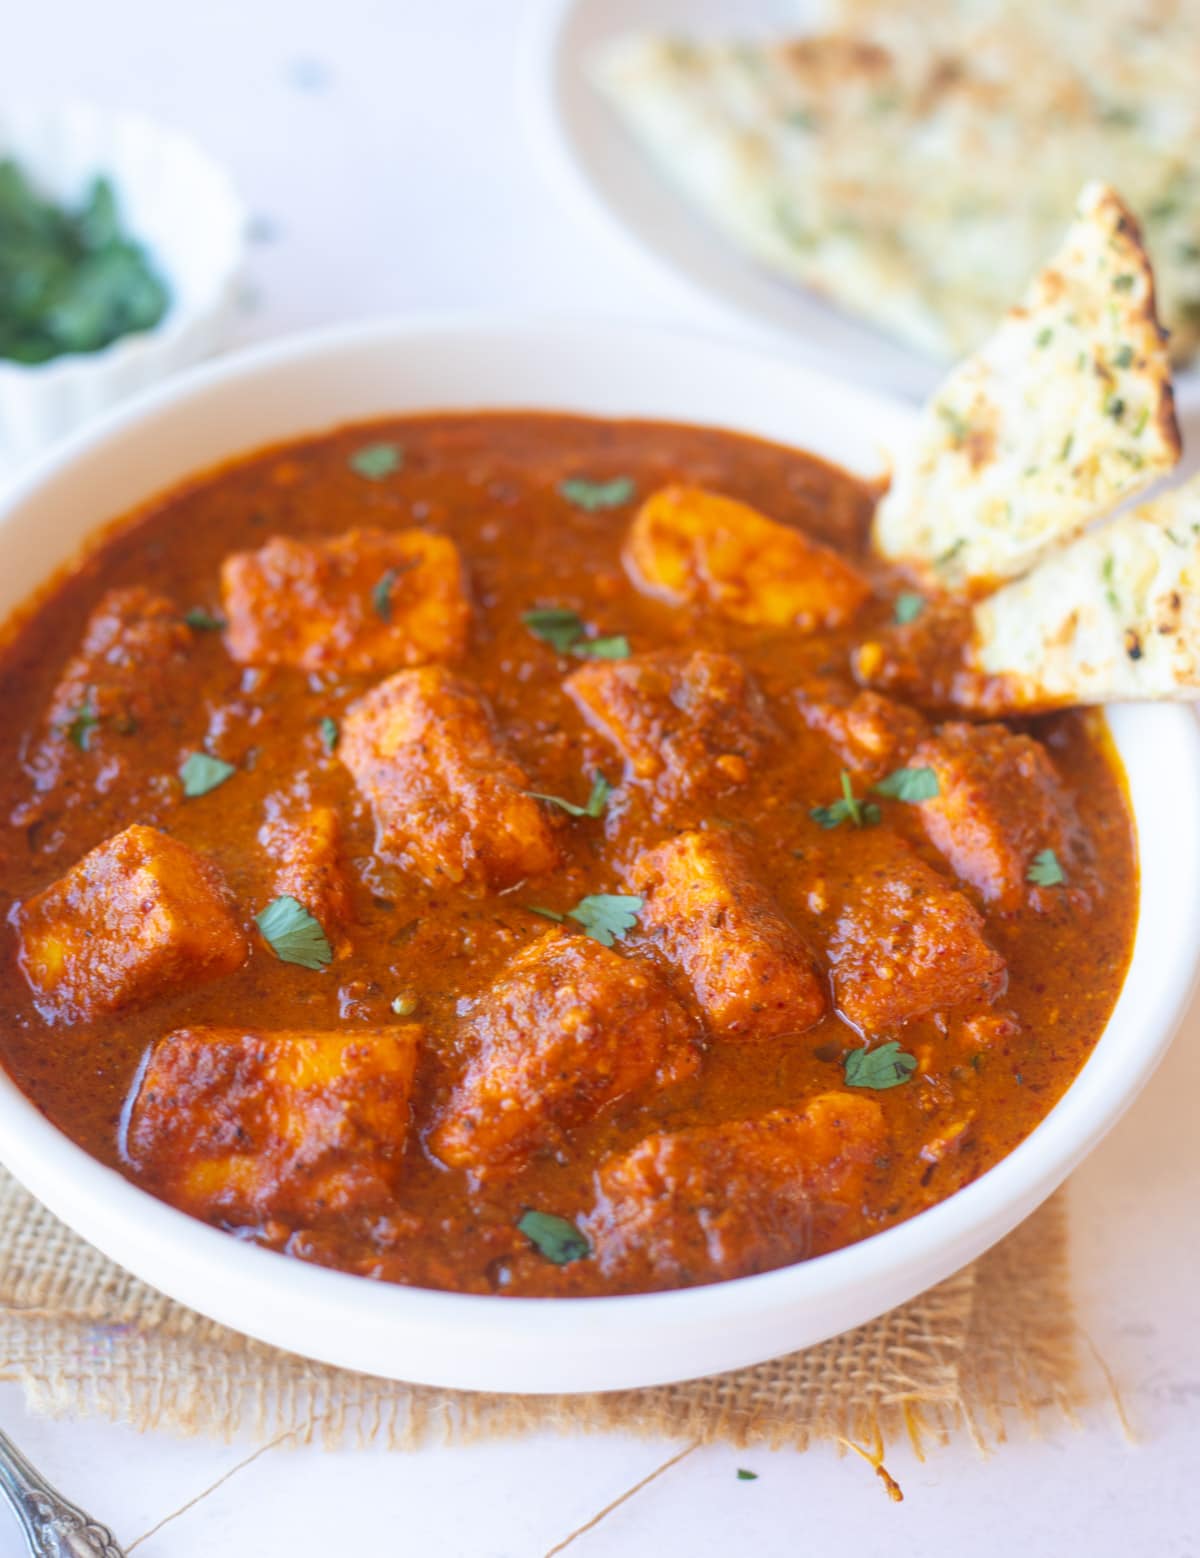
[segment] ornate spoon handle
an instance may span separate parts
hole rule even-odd
[[[22,1526],[32,1558],[126,1558],[111,1532],[57,1492],[25,1458],[7,1436],[0,1432],[0,1490],[8,1501]]]

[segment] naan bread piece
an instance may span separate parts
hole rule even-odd
[[[912,570],[930,590],[978,594],[996,583],[1022,575],[1055,545],[1069,539],[1175,465],[1181,452],[1164,333],[1157,322],[1153,276],[1135,221],[1113,190],[1095,182],[1085,187],[1064,245],[982,349],[955,369],[925,408],[918,432],[875,515],[874,541],[881,555]]]
[[[893,629],[858,648],[854,664],[859,680],[935,710],[955,709],[991,717],[1041,712],[1070,706],[1132,700],[1200,700],[1200,476],[1173,491],[1128,511],[1056,552],[1027,575],[972,606],[960,602],[928,607],[913,623]]]
[[[1087,179],[1100,179],[1119,190],[1144,226],[1175,361],[1186,361],[1200,344],[1200,164],[1187,151],[1200,137],[1200,8],[1183,0],[1068,0],[932,0],[929,6],[885,0],[831,0],[814,35],[772,42],[699,42],[677,37],[621,39],[597,61],[598,84],[668,181],[730,239],[773,270],[812,288],[933,356],[954,361],[980,344],[1060,238],[1064,214]]]
[[[1105,527],[1081,537],[1026,576],[977,605],[967,659],[973,676],[963,687],[981,706],[1003,701],[1004,710],[1042,709],[1129,700],[1200,700],[1200,476],[1177,489],[1124,514]]]

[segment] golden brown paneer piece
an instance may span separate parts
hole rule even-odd
[[[905,763],[911,750],[929,730],[924,717],[914,709],[870,690],[851,692],[840,685],[832,684],[820,688],[806,689],[799,695],[798,712],[807,725],[825,736],[845,768],[868,783],[874,783]]]
[[[603,1108],[639,1088],[667,1086],[693,1073],[699,1062],[693,1023],[652,967],[611,950],[587,937],[553,929],[513,958],[499,980],[480,1000],[468,1031],[473,1056],[429,1142],[435,1153],[450,1166],[470,1168],[479,1176],[522,1166],[533,1154],[559,1151],[569,1130],[595,1118]]]
[[[215,864],[183,843],[151,827],[136,823],[92,850],[61,879],[19,907],[20,965],[43,1011],[64,1018],[84,1018],[141,1005],[236,971],[248,956],[248,941],[233,909],[230,893]]]
[[[239,663],[358,673],[387,672],[432,661],[452,661],[465,650],[470,612],[460,555],[452,539],[421,530],[388,531],[356,530],[314,543],[276,536],[258,551],[230,554],[221,567],[228,653]]]
[[[409,1024],[387,1028],[269,1032],[197,1027],[169,1033],[154,1046],[132,1103],[126,1145],[130,1160],[158,1193],[190,1213],[215,1222],[250,1225],[271,1217],[308,1225],[349,1212],[388,1206],[401,1174],[410,1114],[410,1095],[422,1028]]]
[[[638,922],[667,957],[683,969],[712,1032],[721,1037],[762,1038],[805,1031],[824,1015],[827,1000],[806,943],[755,875],[743,849],[725,832],[686,832],[638,858],[632,874],[632,885],[646,900]]]
[[[287,797],[273,796],[267,800],[266,819],[258,834],[258,842],[273,865],[273,894],[293,896],[320,924],[328,940],[343,954],[350,946],[345,931],[352,914],[350,884],[341,850],[341,824],[337,813],[330,806],[301,804]]]
[[[65,787],[102,795],[122,780],[130,738],[160,719],[171,701],[169,689],[173,672],[183,667],[193,636],[173,602],[139,586],[107,592],[88,619],[80,648],[67,664],[50,700],[43,737],[29,760],[36,791],[12,819],[18,827],[37,821],[62,794]]]
[[[418,872],[430,885],[455,884],[477,891],[503,889],[555,867],[561,858],[546,810],[528,794],[529,779],[500,747],[486,703],[474,689],[438,666],[393,675],[349,708],[342,723],[338,754],[373,809],[377,830],[376,849],[381,856]]]
[[[682,1286],[748,1275],[818,1255],[867,1231],[860,1225],[863,1190],[876,1159],[886,1152],[888,1139],[879,1102],[857,1094],[833,1092],[815,1096],[804,1110],[778,1109],[762,1116],[649,1136],[630,1151],[603,1163],[597,1174],[597,1204],[584,1224],[602,1270],[637,1288]]]
[[[617,662],[592,662],[569,676],[563,685],[586,718],[619,749],[627,764],[627,780],[649,781],[654,809],[667,814],[682,802],[709,799],[744,784],[777,732],[760,691],[739,660],[723,653],[698,650],[654,652]]]
[[[984,920],[967,898],[897,839],[895,856],[853,879],[853,897],[840,913],[828,949],[836,1004],[842,1015],[867,1036],[879,1035],[916,1018],[969,1001],[988,1003],[1006,988],[1006,962],[984,939]]]
[[[1079,840],[1080,827],[1074,805],[1045,746],[1027,735],[1012,732],[1003,725],[946,724],[913,751],[911,765],[931,767],[938,778],[938,794],[917,807],[930,842],[942,853],[953,873],[976,890],[984,902],[1003,910],[1020,909],[1030,890],[1026,874],[1038,853],[1052,849],[1061,865],[1067,868]]]
[[[638,588],[672,604],[696,603],[734,621],[752,626],[790,628],[804,632],[839,627],[849,622],[872,592],[866,579],[840,555],[793,528],[767,518],[745,503],[699,488],[675,485],[652,494],[640,507],[627,538],[625,553],[627,571]]]

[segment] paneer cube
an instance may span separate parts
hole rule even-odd
[[[551,820],[538,802],[525,793],[531,786],[524,772],[500,749],[486,704],[478,693],[437,666],[394,674],[351,707],[343,720],[338,754],[373,809],[377,830],[376,848],[381,857],[417,871],[430,885],[457,884],[475,891],[503,889],[557,866],[560,858]]]
[[[918,807],[929,841],[939,850],[956,876],[976,889],[983,901],[1005,911],[1021,908],[1030,890],[1026,875],[1037,854],[1051,848],[1065,869],[1069,869],[1079,841],[1080,825],[1074,806],[1048,752],[1037,740],[999,725],[946,724],[914,751],[911,763],[932,768],[938,777],[939,794]]]
[[[763,1038],[804,1031],[825,1015],[826,995],[805,942],[755,874],[744,852],[727,833],[686,832],[638,858],[632,875],[633,887],[647,899],[638,921],[670,961],[682,967],[712,1033],[724,1037]]]
[[[515,957],[499,980],[477,1004],[467,1036],[473,1055],[429,1143],[446,1164],[472,1169],[480,1178],[499,1169],[519,1168],[534,1154],[560,1150],[568,1131],[595,1118],[601,1110],[635,1090],[669,1085],[695,1072],[699,1059],[692,1022],[652,967],[608,949],[588,937],[552,930]]]
[[[34,795],[12,815],[15,826],[28,826],[75,795],[82,803],[125,782],[130,767],[131,737],[162,720],[164,710],[170,707],[172,675],[184,667],[193,636],[173,602],[139,586],[108,591],[89,618],[79,650],[68,662],[50,700],[42,738],[31,754],[28,765],[34,779]]]
[[[818,1255],[868,1231],[860,1210],[867,1178],[889,1144],[880,1104],[867,1096],[833,1091],[813,1098],[804,1110],[779,1109],[761,1116],[649,1136],[630,1151],[606,1161],[597,1172],[597,1203],[585,1226],[602,1270],[642,1289],[692,1285],[752,1274]]]
[[[387,1206],[401,1174],[410,1115],[410,1096],[422,1029],[410,1023],[390,1028],[268,1032],[196,1027],[170,1033],[155,1045],[131,1105],[126,1151],[145,1184],[172,1203],[209,1221],[246,1225],[274,1217],[308,1226],[352,1212]]]
[[[852,619],[872,591],[865,577],[833,550],[733,499],[698,488],[672,485],[653,494],[642,504],[627,537],[625,557],[628,572],[638,588],[672,604],[696,603],[736,622],[754,626],[795,629],[804,632],[843,626]]]
[[[241,664],[287,666],[310,672],[328,669],[354,673],[384,672],[461,657],[466,645],[470,612],[458,547],[448,538],[419,529],[390,532],[357,529],[316,543],[275,536],[259,551],[230,554],[221,568],[228,652]]]
[[[963,894],[898,841],[894,856],[854,879],[851,900],[839,915],[828,949],[837,1006],[842,1015],[868,1036],[880,1035],[911,1020],[969,1001],[988,1003],[1006,988],[1006,961],[984,940],[984,919]]]
[[[870,785],[906,763],[913,748],[927,734],[928,726],[920,712],[873,691],[852,691],[833,683],[822,687],[802,690],[798,703],[799,714],[806,724],[826,737],[844,767]]]
[[[258,842],[274,867],[274,895],[289,895],[301,903],[320,924],[331,944],[344,953],[350,946],[344,933],[352,914],[350,884],[341,850],[341,824],[337,813],[329,806],[298,803],[283,797],[271,797],[267,804],[267,819],[259,831]]]
[[[22,905],[17,916],[21,967],[43,1012],[59,1018],[85,1018],[141,1005],[236,971],[248,957],[248,942],[217,866],[188,846],[152,827],[134,824],[91,851],[61,879]]]
[[[682,803],[704,803],[745,783],[777,732],[760,690],[737,658],[722,653],[699,650],[654,652],[618,662],[593,662],[572,674],[563,685],[586,718],[619,749],[627,764],[627,781],[646,781],[655,810],[668,816]]]

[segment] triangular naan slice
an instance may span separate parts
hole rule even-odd
[[[1116,701],[1200,698],[1200,476],[1177,489],[1117,517],[1113,522],[1074,541],[1020,580],[1006,586],[976,606],[968,659],[971,670],[987,680],[1000,678],[1000,691],[1009,709],[1045,708]]]
[[[994,718],[1118,701],[1200,700],[1200,475],[1176,489],[1128,511],[1056,551],[1022,579],[1009,583],[975,605],[960,601],[928,604],[912,622],[890,629],[858,648],[855,670],[861,681],[938,711],[957,709]]]
[[[1112,189],[1093,183],[1085,188],[1063,246],[988,342],[954,371],[923,411],[919,429],[876,513],[874,541],[880,554],[911,569],[932,590],[975,593],[1024,573],[1049,551],[1175,466],[1180,450],[1165,338],[1156,318],[1153,276],[1134,220]]]

